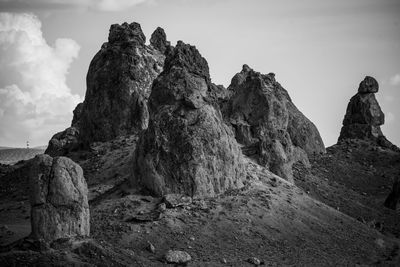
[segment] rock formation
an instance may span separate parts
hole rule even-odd
[[[107,43],[103,44],[100,50],[91,61],[87,76],[87,89],[84,102],[78,105],[74,111],[74,117],[72,123],[73,129],[68,129],[64,132],[55,134],[49,142],[49,147],[46,153],[52,156],[65,155],[72,148],[85,146],[96,141],[106,141],[111,140],[118,136],[138,133],[142,130],[147,128],[149,117],[147,103],[153,81],[162,72],[165,58],[164,54],[170,45],[163,30],[159,28],[154,32],[149,46],[145,45],[146,38],[139,24],[134,22],[130,24],[125,23],[121,25],[115,24],[111,26]]]
[[[30,178],[31,224],[32,231],[31,236],[35,239],[42,239],[48,242],[61,238],[67,238],[77,236],[88,236],[90,231],[90,220],[88,200],[88,191],[86,182],[83,176],[83,172],[80,166],[68,158],[62,157],[53,158],[47,155],[38,155],[32,162],[30,166]]]
[[[384,115],[375,97],[375,93],[377,93],[379,89],[378,82],[372,77],[366,76],[364,80],[360,83],[357,94],[353,96],[348,104],[342,127],[338,141],[340,142],[347,139],[357,139],[368,140],[388,148],[396,148],[393,144],[386,139],[381,130],[380,126],[384,124]]]
[[[391,193],[389,194],[384,203],[384,207],[385,206],[388,208],[395,210],[397,209],[397,205],[400,199],[400,178],[398,177],[394,182]]]
[[[309,164],[308,155],[325,152],[325,147],[318,131],[314,124],[310,121],[296,108],[287,92],[275,79],[275,75],[272,73],[265,75],[259,73],[244,65],[242,71],[234,76],[228,89],[228,99],[223,108],[225,118],[233,127],[235,131],[237,141],[244,146],[242,151],[249,156],[256,158],[260,164],[267,166],[273,173],[292,181],[292,164],[296,161],[300,161],[307,165]]]
[[[149,101],[150,118],[148,129],[141,134],[134,158],[134,167],[131,184],[143,186],[153,194],[161,196],[170,193],[178,193],[193,196],[212,196],[223,192],[227,189],[241,187],[244,170],[240,150],[229,127],[224,124],[222,116],[213,93],[215,86],[211,84],[207,62],[200,54],[196,48],[180,41],[174,49],[169,52],[165,61],[164,70],[154,82]]]

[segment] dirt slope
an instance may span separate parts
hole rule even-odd
[[[248,160],[246,187],[241,190],[230,191],[220,197],[201,200],[196,198],[191,204],[165,210],[161,199],[148,196],[140,192],[129,190],[125,184],[116,182],[126,173],[116,175],[114,172],[121,169],[117,163],[128,166],[130,156],[124,149],[125,142],[96,146],[103,149],[101,153],[95,149],[100,156],[86,155],[87,159],[81,159],[88,176],[93,175],[89,183],[92,188],[104,183],[104,179],[109,178],[109,183],[117,184],[116,188],[92,194],[91,209],[92,240],[77,240],[61,244],[53,244],[51,250],[39,252],[24,250],[17,246],[13,250],[0,254],[0,265],[25,264],[50,265],[69,265],[87,263],[106,266],[162,266],[166,264],[162,256],[170,249],[181,249],[193,256],[189,266],[252,266],[246,261],[251,257],[258,257],[265,265],[326,266],[368,264],[384,266],[399,263],[397,258],[398,248],[397,239],[385,236],[376,230],[312,198],[301,189],[284,181],[263,168]],[[14,200],[3,201],[6,195],[2,195],[1,224],[11,230],[11,236],[23,236],[29,228],[29,208],[26,197],[20,194]],[[112,154],[114,164],[102,169],[101,161]],[[147,248],[149,242],[155,246],[155,253],[150,252]],[[4,239],[4,233],[0,241],[3,246],[10,238]],[[88,166],[98,166],[99,168],[88,169]]]

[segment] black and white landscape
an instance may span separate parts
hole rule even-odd
[[[322,3],[309,0],[300,5],[295,1],[284,4],[273,1],[201,1],[95,1],[70,2],[45,0],[32,3],[24,0],[13,2],[0,0],[0,37],[2,80],[0,86],[1,149],[0,154],[0,266],[380,266],[400,266],[400,215],[397,210],[400,193],[400,154],[397,122],[400,110],[393,102],[399,99],[399,54],[387,54],[399,48],[400,4],[394,1],[363,1]],[[108,30],[85,66],[70,65],[78,55],[79,44],[72,39],[58,39],[54,46],[48,45],[42,32],[55,27],[45,22],[66,20],[66,14],[75,14],[78,21],[85,15],[88,22],[114,20],[104,29],[66,26],[58,28],[58,38],[66,31],[84,40]],[[325,52],[332,61],[323,63],[318,50],[305,48],[304,55],[295,55],[296,64],[290,54],[278,52],[287,46],[295,51],[309,43],[298,38],[299,25],[316,26],[302,29],[304,36],[315,37],[310,43],[324,46],[327,40],[332,41]],[[241,26],[224,22],[218,23],[208,15],[225,8],[243,14]],[[227,84],[219,85],[212,77],[227,75],[212,69],[214,62],[220,69],[228,55],[236,58],[226,63],[226,69],[234,69]],[[362,65],[354,78],[349,75],[365,59],[366,53],[386,48],[380,56],[386,60],[380,69],[392,72],[385,74],[375,68],[381,64],[371,53],[368,63]],[[371,32],[353,33],[368,17],[380,33],[380,43]],[[66,77],[86,77],[84,96],[68,87],[80,81],[69,81]],[[248,35],[241,28],[261,26],[244,48],[242,41]],[[273,69],[265,71],[269,59],[279,58],[283,75]],[[177,27],[187,39],[171,41],[168,30]],[[358,53],[339,55],[343,46],[350,49],[359,44]],[[297,88],[294,72],[309,73]],[[167,30],[158,14],[173,10],[165,20]],[[276,14],[285,14],[290,26],[283,24]],[[280,31],[266,27],[266,22],[276,22]],[[144,31],[155,22],[161,21],[147,36]],[[136,14],[122,23],[116,17],[126,18],[129,12]],[[221,13],[220,18],[233,22],[231,15]],[[238,43],[223,42],[233,35],[238,39]],[[315,73],[326,73],[312,84]],[[202,44],[206,41],[214,44],[203,51]],[[258,42],[266,42],[269,46],[259,50]],[[329,64],[342,67],[332,73]],[[33,148],[20,148],[30,140]],[[323,31],[313,21],[324,24]],[[373,21],[384,16],[384,22]],[[81,50],[91,51],[83,44]],[[241,61],[236,67],[230,63]],[[301,63],[305,69],[296,68]]]

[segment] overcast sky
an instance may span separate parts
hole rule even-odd
[[[297,107],[316,124],[327,147],[336,143],[349,99],[356,93],[360,81],[367,75],[375,77],[380,85],[380,90],[376,95],[386,117],[383,133],[396,145],[400,146],[400,0],[338,0],[332,1],[310,0],[245,0],[89,0],[0,0],[0,109],[0,146],[24,146],[28,139],[33,146],[46,144],[53,134],[68,127],[72,119],[72,110],[78,102],[82,101],[86,91],[85,78],[90,61],[107,39],[109,27],[112,23],[139,22],[148,39],[157,26],[164,28],[170,41],[174,44],[179,40],[195,45],[208,61],[213,82],[228,86],[233,75],[241,70],[241,66],[245,64],[262,73],[274,72],[278,81],[287,89]]]

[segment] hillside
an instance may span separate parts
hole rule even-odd
[[[24,148],[2,148],[4,149],[0,149],[0,163],[5,164],[13,164],[21,160],[27,160],[32,158],[39,154],[43,154],[45,150],[45,148],[28,148],[30,149]]]

